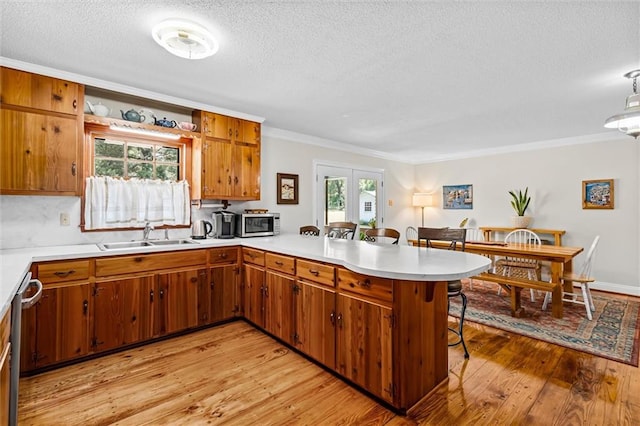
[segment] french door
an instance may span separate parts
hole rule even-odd
[[[348,221],[358,223],[361,230],[363,229],[383,226],[383,211],[382,207],[383,193],[383,172],[376,170],[367,170],[319,164],[316,164],[316,220],[317,226],[321,228],[331,222]]]

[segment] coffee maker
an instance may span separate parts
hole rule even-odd
[[[235,214],[230,211],[217,211],[212,214],[213,226],[212,235],[216,238],[225,239],[234,238],[235,230]]]

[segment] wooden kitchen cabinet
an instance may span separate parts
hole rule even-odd
[[[259,327],[264,328],[264,294],[266,285],[265,266],[265,251],[242,247],[243,274],[244,296],[244,314],[245,318]]]
[[[154,330],[154,336],[160,336],[173,333],[198,326],[198,293],[201,286],[207,286],[207,270],[203,268],[198,268],[158,274],[157,301],[155,301]]]
[[[329,368],[335,369],[335,345],[336,341],[335,328],[335,305],[336,293],[333,288],[304,280],[298,278],[297,283],[298,288],[295,298],[295,347]]]
[[[264,326],[265,330],[289,344],[293,344],[294,338],[294,289],[296,286],[296,281],[294,276],[285,275],[268,269],[266,272],[266,283],[263,302],[264,304]]]
[[[11,318],[11,305],[2,318],[0,318],[0,425],[9,425],[9,419],[10,385],[10,372],[11,374],[10,357],[11,345],[10,340]]]
[[[154,316],[153,314],[155,286],[155,275],[149,274],[130,278],[121,278],[113,280],[99,281],[95,283],[93,292],[94,308],[94,336],[92,340],[92,345],[95,351],[104,351],[130,344],[150,339],[153,335]]]
[[[202,325],[226,320],[242,314],[242,305],[241,278],[238,253],[239,249],[235,247],[209,249],[209,286],[202,286],[201,291],[198,295],[199,324]]]
[[[0,131],[0,193],[18,195],[80,195],[81,189],[80,175],[82,152],[82,112],[80,106],[83,102],[83,86],[75,83],[2,67],[1,118],[3,125]]]
[[[260,200],[260,156],[261,144],[260,137],[261,127],[260,123],[253,122],[204,111],[197,111],[193,117],[194,123],[198,124],[202,130],[203,139],[201,150],[201,161],[200,180],[195,186],[200,188],[200,198],[207,199]]]
[[[392,308],[346,294],[338,294],[337,299],[337,313],[336,317],[337,325],[337,343],[336,353],[338,373],[386,401],[393,403],[395,392],[393,381],[393,352],[392,347],[393,341],[392,331],[393,323]]]

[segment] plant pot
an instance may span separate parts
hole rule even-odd
[[[528,216],[515,216],[511,218],[512,223],[512,227],[520,229],[528,227],[532,219],[532,217]]]

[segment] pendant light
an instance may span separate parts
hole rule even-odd
[[[604,128],[610,128],[617,129],[637,139],[640,134],[640,95],[637,91],[637,78],[640,77],[640,69],[639,69],[628,72],[623,76],[633,80],[633,94],[626,98],[626,106],[624,112],[610,117],[605,121]]]

